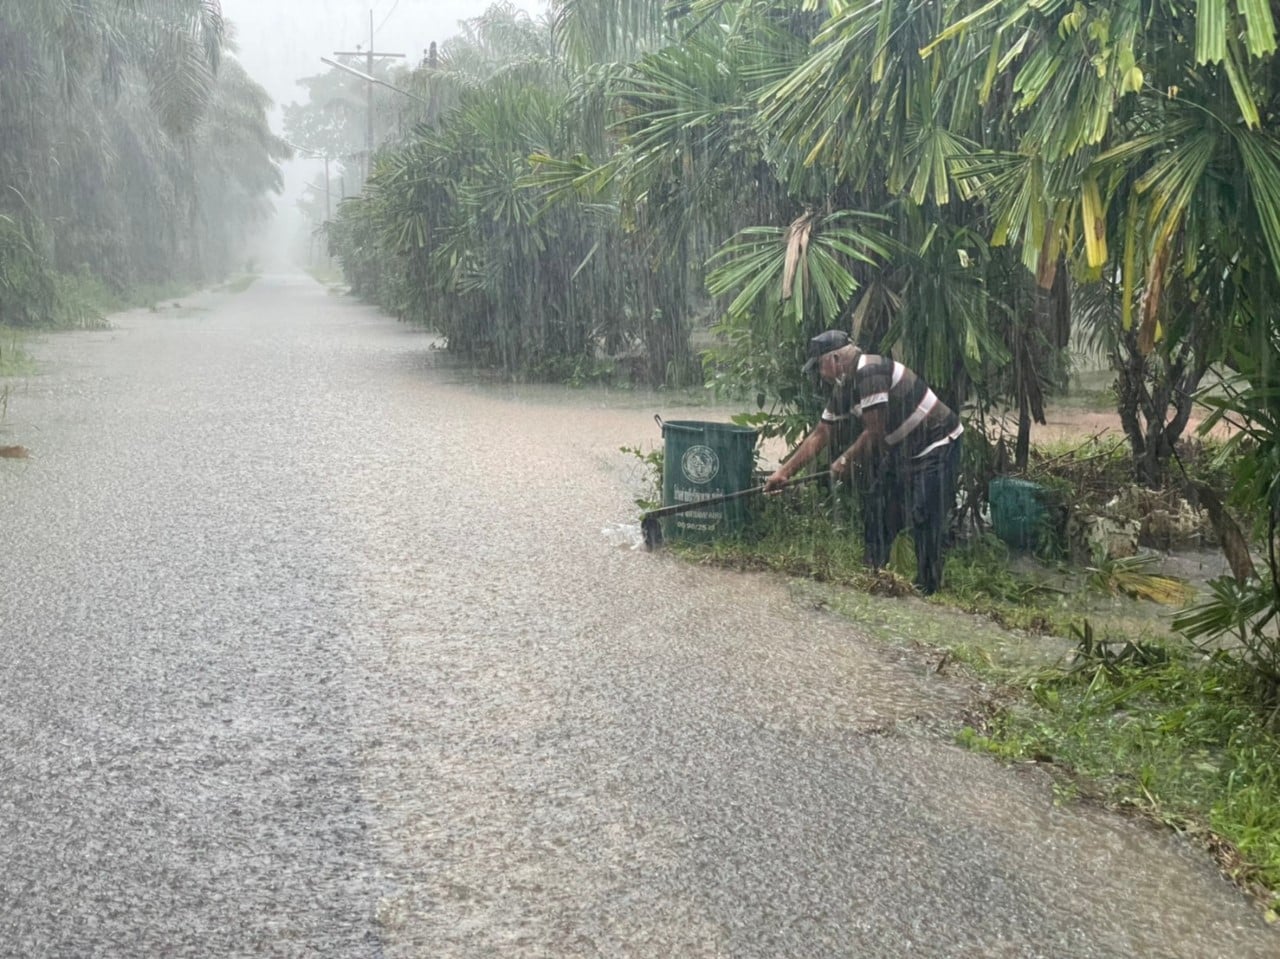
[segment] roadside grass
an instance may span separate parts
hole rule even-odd
[[[831,492],[809,486],[757,501],[753,518],[742,534],[705,543],[671,542],[668,548],[694,562],[746,570],[766,570],[867,591],[875,595],[904,595],[913,592],[911,582],[915,574],[915,556],[909,535],[904,534],[895,542],[886,569],[873,572],[863,564],[862,531],[856,500],[843,488]],[[1067,635],[1077,617],[1070,593],[1044,576],[1036,576],[1011,568],[1009,549],[989,533],[952,549],[946,558],[945,589],[930,601],[989,619],[1001,627],[1041,634]]]
[[[239,275],[225,282],[217,288],[221,292],[225,292],[233,294],[238,294],[245,291],[259,278],[259,274],[251,272]]]
[[[334,263],[308,266],[306,272],[319,284],[332,290],[345,285],[345,277],[340,267]]]
[[[0,327],[0,380],[27,375],[35,372],[36,368],[34,360],[25,348],[25,332],[8,327]],[[11,392],[11,385],[6,382],[0,382],[0,422],[7,418],[9,396]]]
[[[1067,668],[1043,670],[1023,686],[1024,697],[997,708],[985,722],[962,729],[960,743],[1008,761],[1046,763],[1056,774],[1065,794],[1094,799],[1112,807],[1130,810],[1189,835],[1214,853],[1224,873],[1271,907],[1267,917],[1274,922],[1280,888],[1280,742],[1253,708],[1249,678],[1236,662],[1221,654],[1206,656],[1178,642],[1137,644],[1125,638],[1080,652]]]
[[[154,311],[158,310],[159,304],[194,292],[198,288],[191,284],[175,281],[157,284],[144,284],[124,290],[114,289],[92,273],[84,272],[80,274],[63,274],[60,280],[64,299],[76,321],[57,325],[63,328],[102,329],[108,325],[105,318],[109,314],[137,308],[148,308]]]
[[[9,327],[0,327],[0,377],[10,377],[26,375],[35,372],[35,362],[25,348],[25,336],[23,332]]]
[[[182,297],[191,295],[199,291],[199,287],[188,283],[173,282],[146,286],[135,289],[120,297],[106,311],[113,312],[144,307],[154,312],[158,311],[162,303],[178,300]]]
[[[1167,608],[1134,596],[1170,595],[1161,582],[1130,563],[1109,562],[1074,571],[1050,562],[1014,564],[1009,550],[991,534],[959,545],[948,554],[944,589],[923,603],[879,598],[910,595],[914,561],[908,537],[896,543],[888,569],[875,574],[864,567],[856,502],[848,493],[807,487],[754,501],[753,517],[740,534],[706,543],[667,540],[666,548],[691,562],[746,570],[768,570],[829,587],[821,601],[886,641],[916,643],[943,651],[944,660],[965,664],[984,687],[995,690],[982,717],[958,731],[958,742],[1010,762],[1040,762],[1055,774],[1060,797],[1093,801],[1139,815],[1182,832],[1211,851],[1224,873],[1268,907],[1267,920],[1275,921],[1280,904],[1280,741],[1261,710],[1247,670],[1226,652],[1204,653],[1171,632],[1166,618],[1141,611]],[[1133,619],[1099,617],[1096,636],[1093,612],[1119,605],[1136,611]],[[1113,467],[1109,453],[1092,462],[1100,474]],[[647,467],[660,476],[661,463],[651,459]]]
[[[861,560],[860,539],[856,529],[851,529],[850,503],[837,493],[834,501],[822,492],[811,487],[798,488],[776,497],[762,498],[756,501],[756,516],[742,535],[698,543],[677,539],[670,542],[669,547],[692,561],[747,570],[768,570],[835,584],[866,587],[871,577]]]
[[[106,318],[110,314],[143,307],[157,311],[161,303],[193,292],[198,288],[189,283],[175,282],[141,285],[122,290],[113,287],[85,269],[78,273],[56,274],[48,301],[39,312],[43,321],[30,328],[57,331],[106,329],[109,325]]]

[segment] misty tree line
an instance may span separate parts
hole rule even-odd
[[[290,154],[286,144],[271,133],[267,119],[270,99],[234,59],[218,0],[105,0],[95,3],[69,3],[64,0],[0,0],[0,324],[19,326],[80,325],[92,321],[97,307],[145,287],[218,278],[241,266],[246,233],[270,212],[269,196],[283,185],[277,162]]]

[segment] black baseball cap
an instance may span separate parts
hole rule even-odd
[[[851,337],[842,330],[827,330],[811,339],[808,344],[807,354],[808,358],[802,368],[802,372],[808,373],[817,367],[823,355],[851,344]]]

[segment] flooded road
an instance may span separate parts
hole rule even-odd
[[[618,545],[602,531],[634,518],[641,470],[619,447],[657,443],[653,414],[707,418],[631,396],[485,385],[453,370],[426,337],[301,278],[269,277],[241,295],[208,295],[195,308],[123,315],[109,332],[42,338],[31,347],[47,372],[15,384],[0,437],[30,447],[33,459],[0,464],[0,956],[595,957],[1273,957],[1280,940],[1200,854],[1172,836],[1089,809],[1055,806],[1048,782],[1033,770],[1010,770],[950,745],[939,729],[963,711],[969,694],[899,650],[872,644],[830,613],[797,601],[783,580],[700,569]]]

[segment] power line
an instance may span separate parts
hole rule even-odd
[[[395,0],[391,8],[376,29],[375,33],[381,30],[383,26],[385,26],[387,22],[395,12],[399,4],[400,0]]]

